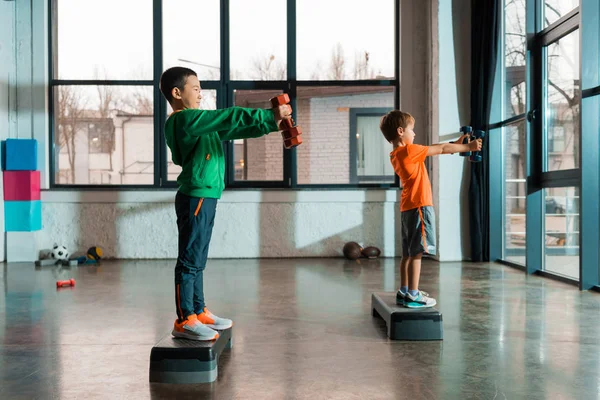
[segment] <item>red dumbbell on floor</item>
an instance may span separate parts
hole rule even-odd
[[[71,279],[67,280],[57,281],[57,288],[62,288],[60,287],[67,286],[74,287],[75,285],[75,281],[74,279]]]
[[[290,118],[286,118],[281,121],[280,127],[282,128],[282,136],[284,140],[284,144],[285,148],[289,149],[297,146],[301,144],[302,140],[301,136],[302,132],[301,128],[298,126],[294,126],[294,121]],[[289,104],[290,100],[288,94],[283,94],[278,96],[271,99],[271,103],[274,108],[282,105]]]

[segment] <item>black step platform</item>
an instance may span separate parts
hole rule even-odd
[[[218,375],[218,359],[223,350],[232,348],[232,328],[225,330],[220,330],[218,339],[214,341],[197,341],[172,337],[171,332],[162,339],[152,348],[150,358],[150,382],[181,384],[208,383],[215,381]]]
[[[381,317],[387,324],[388,337],[393,340],[421,341],[432,340],[443,340],[443,322],[442,315],[436,308],[415,309],[407,308],[396,304],[396,292],[392,293],[372,293],[372,315]]]

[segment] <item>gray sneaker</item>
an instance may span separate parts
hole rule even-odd
[[[410,308],[427,308],[435,306],[437,303],[435,299],[430,297],[424,292],[420,292],[416,296],[412,296],[408,291],[405,296],[405,301],[404,306]]]
[[[404,306],[406,301],[406,295],[409,293],[403,293],[402,291],[398,290],[396,296],[396,304]],[[421,294],[427,297],[431,296],[427,293],[428,292],[423,291],[419,291]]]
[[[198,320],[196,314],[188,316],[186,320],[180,323],[177,319],[174,324],[174,328],[171,334],[175,337],[201,341],[209,341],[217,339],[219,336],[218,332],[203,324]]]
[[[197,319],[206,326],[207,326],[215,330],[223,330],[231,328],[233,324],[232,320],[216,316],[205,307],[202,313],[197,314]]]

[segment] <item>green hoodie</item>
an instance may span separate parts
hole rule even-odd
[[[190,196],[206,198],[220,198],[225,185],[224,180],[225,163],[222,145],[222,141],[238,139],[256,138],[278,130],[273,111],[269,109],[255,109],[236,107],[226,109],[212,110],[186,109],[172,114],[167,120],[165,126],[165,135],[167,144],[171,151],[174,164],[181,166],[182,171],[176,180],[181,192]]]

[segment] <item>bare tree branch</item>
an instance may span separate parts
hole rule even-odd
[[[370,56],[369,51],[364,51],[362,55],[357,54],[355,58],[354,77],[356,79],[371,79],[375,77],[375,75],[369,64]]]
[[[84,111],[84,106],[79,95],[75,91],[72,86],[59,86],[58,101],[58,128],[59,134],[57,139],[60,148],[66,147],[70,170],[70,183],[75,183],[76,140],[78,129],[78,122],[83,117]]]
[[[331,63],[330,64],[329,78],[333,80],[343,80],[345,76],[345,61],[344,52],[341,43],[337,43],[337,44],[332,51]]]
[[[253,63],[253,71],[254,79],[259,80],[286,80],[286,69],[285,65],[277,61],[274,55],[271,55],[265,59],[255,59]]]
[[[569,107],[573,107],[574,106],[579,104],[576,100],[576,96],[570,97],[567,92],[554,83],[552,80],[548,80],[548,84],[552,87],[567,100]]]

